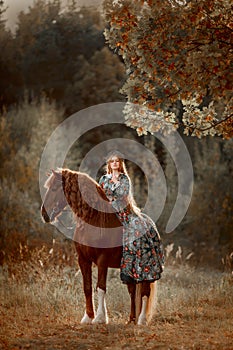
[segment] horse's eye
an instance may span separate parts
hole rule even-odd
[[[55,188],[54,186],[51,190],[53,191],[51,192],[56,192],[57,190],[56,186]]]

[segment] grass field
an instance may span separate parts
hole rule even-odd
[[[233,349],[233,277],[230,271],[222,273],[218,271],[192,268],[184,264],[166,265],[162,278],[158,283],[157,302],[156,312],[149,326],[126,325],[128,318],[130,304],[126,286],[121,284],[118,270],[110,269],[108,276],[107,302],[109,317],[109,325],[94,325],[84,326],[79,324],[84,312],[84,296],[82,288],[82,280],[75,257],[68,262],[65,255],[55,256],[53,249],[48,252],[43,248],[34,252],[29,260],[6,264],[0,269],[0,323],[1,327],[0,344],[2,349],[131,349],[228,349]],[[96,267],[93,271],[94,288],[96,280]]]

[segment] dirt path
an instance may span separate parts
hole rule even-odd
[[[55,349],[98,350],[107,349],[125,349],[129,350],[140,349],[146,350],[157,349],[191,349],[202,350],[206,349],[227,350],[233,350],[233,333],[229,330],[233,328],[232,316],[225,309],[225,314],[218,310],[214,317],[208,318],[208,315],[197,315],[196,319],[183,319],[183,316],[179,314],[156,321],[149,327],[144,326],[126,325],[122,323],[103,325],[94,325],[84,326],[80,325],[70,326],[56,326],[53,328],[51,324],[44,324],[44,329],[31,329],[30,333],[25,328],[25,332],[2,338],[2,349],[9,349],[13,350],[22,349],[50,350]],[[228,327],[229,331],[223,331],[222,322],[228,322]]]

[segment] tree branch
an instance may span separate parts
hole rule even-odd
[[[215,128],[216,126],[221,124],[227,120],[233,117],[233,114],[231,114],[231,115],[220,121],[214,124],[209,127],[203,129],[197,128],[193,128],[195,129],[202,132],[205,131],[209,130],[210,129]]]

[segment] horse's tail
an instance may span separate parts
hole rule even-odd
[[[150,283],[150,296],[149,296],[146,308],[146,318],[148,324],[151,320],[155,312],[157,297],[156,299],[157,293],[157,286],[156,281],[152,283]],[[142,303],[142,283],[138,283],[137,285],[136,283],[135,302],[135,319],[136,325],[141,311]]]
[[[151,320],[155,312],[157,299],[157,286],[156,281],[150,284],[150,294],[147,305],[146,310],[146,314],[147,322],[149,323]]]

